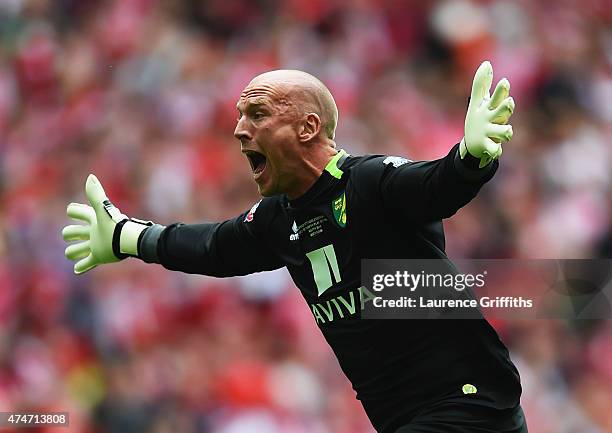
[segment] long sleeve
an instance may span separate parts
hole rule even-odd
[[[281,268],[285,265],[269,247],[270,243],[265,241],[267,212],[271,211],[270,206],[262,206],[257,212],[257,223],[253,218],[257,205],[251,210],[235,218],[219,223],[188,224],[176,223],[164,228],[159,226],[150,228],[151,232],[144,235],[139,250],[143,261],[161,263],[167,269],[219,277],[228,277]],[[148,249],[149,253],[142,254]]]
[[[476,161],[472,161],[470,155],[464,161],[459,157],[458,144],[443,158],[430,161],[415,162],[396,157],[377,157],[366,162],[355,176],[366,196],[374,194],[379,197],[385,210],[399,216],[404,222],[419,223],[426,223],[450,217],[475,197],[483,185],[492,178],[498,167],[497,160],[480,170]]]

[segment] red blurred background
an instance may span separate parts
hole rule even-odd
[[[609,0],[472,1],[266,0],[156,1],[150,0],[0,0],[0,410],[70,411],[70,428],[29,430],[40,432],[372,433],[372,429],[302,299],[284,271],[224,280],[179,274],[132,259],[75,277],[59,232],[66,223],[65,204],[85,200],[83,189],[87,173],[96,172],[114,203],[126,214],[164,223],[227,219],[250,208],[258,199],[247,162],[232,134],[236,119],[235,103],[243,86],[257,73],[276,68],[302,69],[322,78],[335,96],[341,114],[336,142],[351,153],[389,153],[422,160],[443,156],[460,139],[473,71],[483,59],[491,59],[496,78],[509,77],[517,108],[512,120],[515,138],[505,146],[499,173],[474,202],[445,223],[450,258],[583,258],[612,256],[611,140],[612,136],[612,6]],[[524,407],[531,433],[612,433],[612,327],[609,321],[501,320],[495,323],[522,375]]]

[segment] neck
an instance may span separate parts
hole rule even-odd
[[[338,152],[337,148],[327,145],[315,146],[316,151],[311,151],[308,155],[304,155],[302,168],[293,187],[285,193],[290,200],[296,199],[305,193],[311,188],[321,175],[326,166],[329,162]]]

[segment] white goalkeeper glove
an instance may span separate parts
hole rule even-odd
[[[513,133],[512,126],[506,124],[514,110],[515,106],[513,98],[509,97],[510,83],[506,78],[500,79],[491,97],[489,93],[493,77],[493,70],[490,61],[484,61],[476,71],[473,82],[471,96],[465,121],[464,137],[460,144],[460,155],[463,160],[468,153],[480,160],[479,167],[484,167],[502,155],[502,149],[501,142],[508,141],[512,138]]]
[[[87,179],[85,188],[87,197],[91,206],[78,203],[70,203],[67,208],[67,215],[72,219],[86,223],[86,225],[68,225],[61,231],[65,242],[76,241],[82,241],[70,245],[65,249],[65,254],[68,259],[75,261],[74,272],[78,275],[89,270],[100,264],[116,262],[130,256],[138,257],[138,241],[143,231],[154,223],[129,218],[118,210],[107,198],[103,188],[96,176],[90,174]]]

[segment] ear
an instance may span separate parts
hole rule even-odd
[[[298,132],[298,136],[301,142],[305,142],[309,141],[318,135],[321,130],[321,120],[318,114],[314,113],[308,113],[301,123]]]

